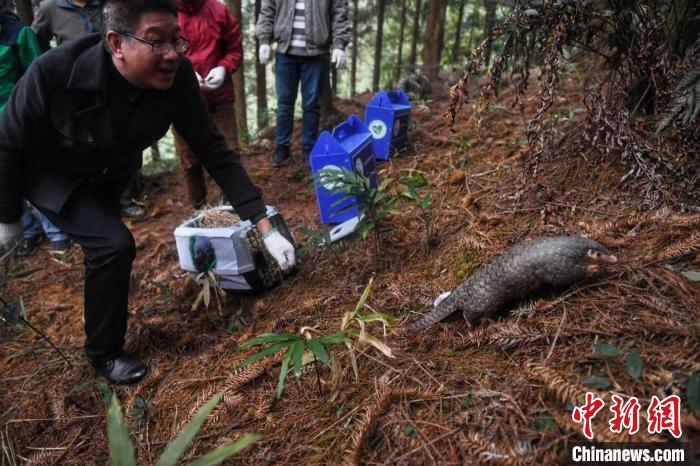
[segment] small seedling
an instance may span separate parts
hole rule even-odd
[[[418,194],[416,190],[417,187],[427,185],[427,181],[420,173],[420,177],[416,176],[408,177],[403,178],[401,182],[406,187],[406,191],[401,192],[400,196],[413,202],[420,209],[420,218],[424,226],[425,235],[424,242],[425,251],[429,250],[431,246],[432,231],[431,233],[432,216],[429,211],[430,204],[433,192],[431,189],[422,199]]]

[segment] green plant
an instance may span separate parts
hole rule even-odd
[[[319,360],[330,368],[331,364],[327,349],[329,345],[346,342],[347,336],[342,331],[333,335],[314,338],[304,334],[305,327],[301,329],[300,334],[282,333],[264,333],[241,344],[240,349],[244,350],[254,346],[272,344],[266,348],[254,354],[241,363],[241,368],[274,353],[286,348],[286,352],[283,358],[277,388],[277,400],[282,396],[289,367],[293,360],[294,371],[297,378],[301,375],[305,350],[309,349],[315,360]]]
[[[107,413],[107,434],[109,446],[110,460],[113,466],[136,466],[136,459],[133,445],[130,438],[121,407],[116,397],[107,387],[103,386],[101,391],[109,398]],[[219,393],[215,395],[200,408],[192,420],[182,430],[173,441],[168,444],[157,462],[157,466],[174,466],[197,434],[207,417],[221,400],[223,394]],[[239,440],[230,442],[219,446],[193,462],[189,463],[189,466],[206,466],[219,464],[231,456],[239,452],[262,437],[255,434],[248,434]]]
[[[688,126],[700,113],[700,64],[686,74],[676,87],[672,95],[672,100],[668,107],[665,114],[657,126],[656,133],[660,132],[667,128],[675,119],[682,115],[681,125]]]
[[[367,325],[373,322],[381,322],[385,330],[392,318],[385,314],[377,312],[363,313],[374,280],[370,280],[354,309],[344,314],[341,322],[340,331],[331,335],[324,335],[310,327],[302,327],[298,334],[284,333],[264,333],[247,341],[240,345],[240,349],[244,350],[256,346],[270,345],[249,357],[241,363],[241,368],[267,356],[286,350],[282,360],[277,389],[277,400],[282,395],[290,365],[293,365],[295,376],[300,377],[304,365],[312,361],[316,363],[317,377],[320,383],[317,361],[321,362],[331,369],[334,383],[334,393],[336,390],[342,368],[336,354],[329,348],[333,345],[343,344],[348,348],[352,365],[356,378],[359,379],[357,360],[355,353],[357,346],[366,344],[371,345],[388,357],[393,357],[392,350],[378,338],[367,331]],[[312,338],[312,332],[319,335]]]
[[[345,313],[341,321],[341,331],[348,335],[356,338],[356,342],[349,340],[345,342],[346,347],[348,348],[351,362],[356,379],[359,380],[359,374],[355,350],[358,344],[363,345],[368,344],[374,347],[387,357],[393,358],[392,349],[379,339],[367,331],[367,325],[373,322],[381,322],[383,327],[383,335],[386,336],[386,328],[393,319],[392,317],[384,313],[376,312],[364,313],[366,302],[372,287],[373,279],[371,279],[362,294],[353,310]]]
[[[425,232],[424,247],[427,252],[430,249],[431,245],[432,232],[431,231],[432,217],[428,209],[429,208],[433,192],[431,189],[422,199],[417,193],[416,188],[428,185],[423,173],[419,173],[412,176],[404,177],[400,182],[406,187],[406,191],[400,193],[401,197],[411,200],[419,208],[420,212],[419,217],[423,223]]]
[[[334,194],[340,194],[339,199],[331,205],[338,208],[337,213],[345,212],[356,208],[359,212],[359,222],[358,227],[363,241],[367,237],[370,231],[374,231],[375,242],[378,250],[380,250],[382,243],[381,233],[387,230],[385,223],[388,216],[395,213],[394,206],[398,198],[388,191],[393,180],[389,177],[374,187],[371,178],[348,169],[343,168],[339,169],[322,169],[315,174],[315,182]]]

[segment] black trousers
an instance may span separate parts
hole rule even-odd
[[[85,259],[84,314],[86,336],[85,349],[88,357],[96,361],[122,352],[127,325],[127,317],[129,286],[132,263],[135,256],[135,244],[132,234],[120,219],[120,206],[119,199],[121,191],[116,187],[100,187],[90,184],[86,184],[77,190],[58,214],[39,207],[49,220],[83,248]]]

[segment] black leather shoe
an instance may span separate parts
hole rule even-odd
[[[290,154],[290,150],[289,146],[277,145],[272,157],[272,167],[279,167],[283,165],[285,161],[289,158]]]
[[[113,357],[104,358],[98,362],[89,359],[98,374],[104,377],[114,384],[124,385],[137,383],[143,379],[147,374],[149,370],[148,366],[136,359],[127,355],[124,354]]]

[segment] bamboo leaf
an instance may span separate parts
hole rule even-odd
[[[351,341],[347,336],[345,332],[339,332],[329,336],[324,336],[318,339],[323,345],[347,343]]]
[[[251,444],[262,438],[262,436],[255,434],[246,434],[244,437],[236,441],[230,442],[220,446],[211,451],[200,458],[190,463],[189,466],[212,466],[217,465],[246,448]]]
[[[372,287],[373,281],[373,277],[369,280],[368,284],[362,294],[355,307],[354,311],[353,318],[356,316],[359,311],[363,309]]]
[[[685,271],[680,273],[689,280],[693,282],[700,282],[700,272],[696,271]]]
[[[372,335],[367,332],[365,335],[366,342],[374,347],[386,356],[390,358],[394,358],[391,348],[387,345]]]
[[[251,356],[241,363],[239,367],[243,367],[248,365],[267,356],[275,353],[282,349],[291,345],[291,342],[282,342],[267,348]]]
[[[319,360],[326,365],[330,367],[330,361],[328,355],[324,346],[319,340],[315,339],[311,339],[304,342],[316,357]]]
[[[134,450],[125,421],[123,413],[116,396],[112,393],[107,414],[107,433],[111,464],[114,466],[136,466],[136,462]]]
[[[293,346],[289,348],[282,361],[278,383],[276,399],[280,399],[281,396],[284,390],[285,381],[289,366],[293,353]]]
[[[595,353],[606,356],[618,356],[622,354],[621,350],[617,346],[609,344],[599,343],[595,343],[597,344],[593,344],[593,349]]]
[[[287,333],[264,333],[247,341],[240,345],[238,349],[247,349],[253,346],[261,344],[294,340],[300,338],[296,335]]]
[[[636,379],[640,378],[644,364],[642,359],[639,353],[635,351],[631,351],[626,357],[626,365],[627,371],[629,375]]]
[[[294,368],[296,377],[300,377],[302,372],[302,358],[304,351],[304,342],[300,340],[295,342],[290,349],[293,353]]]
[[[217,405],[223,396],[223,391],[216,394],[199,409],[194,417],[180,432],[175,439],[167,445],[165,450],[158,461],[157,466],[175,466],[181,456],[199,431],[207,417]]]
[[[586,376],[583,380],[583,384],[591,388],[598,389],[606,389],[610,386],[610,382],[607,378],[596,376]]]

